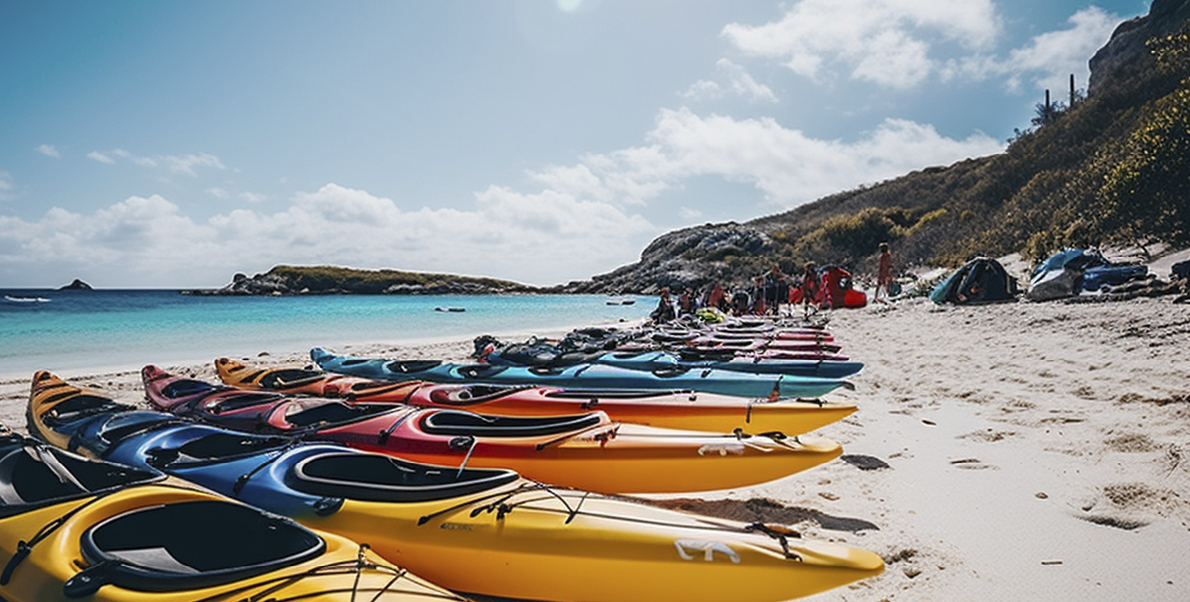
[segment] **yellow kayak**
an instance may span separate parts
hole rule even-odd
[[[400,403],[424,407],[463,409],[485,415],[526,416],[534,417],[575,415],[597,410],[603,411],[614,421],[673,429],[723,433],[738,431],[752,434],[778,432],[790,436],[803,434],[845,418],[858,409],[854,404],[816,400],[780,400],[754,399],[689,391],[621,390],[596,390],[480,384],[436,384],[417,381],[397,382],[381,381],[317,370],[287,367],[269,368],[248,365],[228,358],[218,358],[214,364],[219,377],[225,384],[247,390],[305,394],[365,403]]]
[[[272,601],[340,602],[371,600],[379,602],[422,602],[465,599],[413,576],[343,536],[316,532],[295,522],[164,477],[158,473],[84,459],[13,435],[0,437],[0,558],[6,562],[0,575],[0,598],[8,602],[63,602],[81,599],[97,602],[221,602]]]
[[[655,602],[665,600],[688,602],[776,602],[818,593],[882,573],[884,563],[875,553],[839,544],[799,539],[795,533],[777,527],[718,520],[571,490],[554,490],[537,483],[521,481],[461,499],[395,504],[348,500],[336,515],[304,519],[306,525],[367,541],[391,561],[413,567],[426,578],[461,591],[516,598],[562,602]]]

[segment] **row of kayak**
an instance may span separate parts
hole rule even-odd
[[[842,419],[856,411],[854,404],[812,399],[787,399],[774,401],[685,390],[568,388],[517,384],[435,383],[417,380],[383,380],[307,368],[251,366],[228,358],[215,360],[216,374],[225,385],[245,390],[338,399],[354,403],[372,403],[405,404],[419,407],[464,410],[486,415],[531,417],[572,416],[597,411],[605,412],[613,421],[667,428],[722,433],[781,433],[789,437],[804,434]]]
[[[590,492],[655,491],[696,482],[732,488],[732,481],[777,478],[837,457],[841,450],[834,442],[815,443],[776,433],[720,435],[614,422],[602,411],[556,416],[492,417],[451,408],[477,397],[514,398],[526,388],[386,383],[300,371],[254,369],[227,359],[216,362],[222,379],[259,390],[243,390],[173,375],[149,365],[143,372],[147,398],[163,411],[145,410],[69,384],[45,371],[34,376],[28,413],[29,432],[62,449],[124,466],[92,469],[108,479],[83,476],[91,462],[26,440],[13,443],[13,456],[29,468],[0,475],[0,550],[15,559],[0,577],[0,597],[13,602],[91,596],[95,599],[226,600],[256,599],[381,600],[459,599],[431,582],[455,591],[534,600],[783,600],[816,593],[880,573],[884,565],[876,554],[842,545],[804,540],[785,527],[714,520]],[[290,392],[339,393],[339,400],[294,397],[270,391],[270,385]],[[765,407],[812,403],[736,401],[749,413]],[[841,418],[855,409],[821,404],[816,411]],[[383,404],[361,402],[370,396],[390,396]],[[56,539],[31,551],[30,540]],[[595,406],[616,405],[609,392]],[[253,536],[262,529],[283,542]],[[220,509],[193,513],[199,503]],[[191,482],[225,497],[193,490]],[[353,550],[342,538],[368,545]]]
[[[583,363],[566,366],[526,366],[456,363],[437,360],[409,360],[378,358],[365,358],[334,354],[322,348],[313,348],[310,357],[320,368],[332,372],[388,381],[420,380],[443,383],[526,384],[569,388],[683,390],[751,398],[818,398],[840,388],[853,388],[852,384],[839,378],[760,373],[718,369],[713,367],[699,368],[678,365],[641,370],[600,363]]]
[[[159,410],[239,431],[333,442],[415,461],[445,466],[512,469],[531,479],[555,485],[605,493],[664,493],[722,489],[752,485],[779,479],[837,458],[843,452],[839,444],[828,439],[790,436],[780,433],[715,433],[680,430],[613,421],[603,410],[556,416],[527,416],[483,415],[465,410],[386,403],[363,403],[247,391],[172,374],[149,365],[141,370],[147,399]],[[75,414],[92,415],[110,402],[82,397],[64,408]],[[73,431],[42,434],[55,445],[92,436],[88,433]]]

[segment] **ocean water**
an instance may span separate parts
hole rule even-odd
[[[367,295],[214,297],[184,295],[172,290],[112,290],[68,291],[29,289],[0,289],[0,377],[27,377],[40,368],[63,373],[88,368],[138,367],[145,364],[204,363],[221,356],[248,357],[264,352],[275,354],[307,351],[312,347],[342,348],[346,344],[371,343],[408,344],[453,340],[468,340],[482,334],[510,335],[562,330],[585,325],[609,324],[646,317],[654,303],[644,297],[633,305],[608,305],[607,297],[596,295],[435,296],[403,296]],[[440,311],[436,309],[461,308],[466,311]]]

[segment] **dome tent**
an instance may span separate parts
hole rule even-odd
[[[1015,278],[1009,275],[1002,265],[996,259],[985,257],[977,257],[961,267],[938,285],[930,295],[931,300],[938,303],[970,304],[1014,300],[1018,294],[1018,287]]]

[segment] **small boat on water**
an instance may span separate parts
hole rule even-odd
[[[606,305],[635,305],[636,299],[632,297],[621,295],[608,296],[610,297],[606,301]]]
[[[441,312],[451,312],[453,313],[464,312],[467,310],[462,307],[449,306],[451,307],[436,307],[434,311]]]

